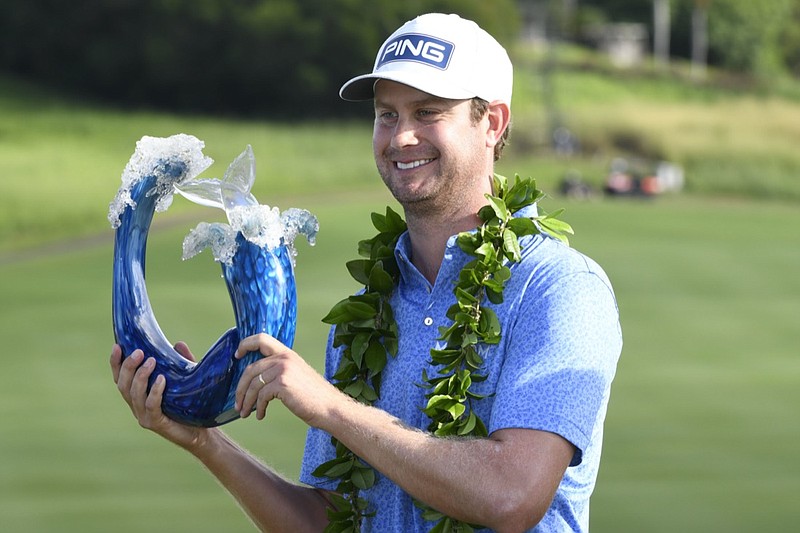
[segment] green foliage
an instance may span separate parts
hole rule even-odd
[[[797,0],[772,0],[760,2],[749,0],[669,0],[671,11],[671,54],[689,59],[692,42],[692,11],[699,5],[705,5],[708,16],[709,63],[713,65],[738,72],[766,76],[780,74],[786,66],[796,65],[797,48],[791,46],[798,21]],[[590,3],[581,3],[575,17],[598,19],[604,22],[637,22],[647,25],[652,36],[653,2],[637,0],[596,0]]]
[[[800,1],[796,0],[792,0],[792,5],[789,18],[790,22],[783,27],[778,39],[778,43],[781,50],[781,55],[788,70],[795,78],[800,78]]]
[[[519,29],[513,0],[501,0],[490,5],[478,0],[443,0],[404,2],[377,0],[88,0],[75,4],[51,0],[40,2],[13,0],[0,3],[0,68],[67,89],[118,103],[155,106],[172,109],[278,117],[332,115],[358,112],[360,106],[343,106],[338,98],[338,89],[347,78],[370,70],[381,42],[403,22],[426,11],[455,12],[474,19],[509,42]]]
[[[446,313],[452,326],[441,328],[439,340],[446,342],[444,349],[430,349],[431,365],[439,367],[438,376],[429,377],[423,368],[423,386],[429,389],[423,411],[430,419],[428,430],[436,437],[460,436],[487,437],[487,427],[472,408],[472,402],[484,398],[470,390],[471,384],[486,380],[479,372],[484,362],[477,346],[499,344],[501,337],[501,324],[493,309],[485,305],[484,298],[493,304],[502,304],[504,284],[512,276],[507,264],[522,259],[519,238],[539,232],[539,227],[565,241],[564,233],[573,233],[569,225],[556,219],[557,214],[526,218],[513,216],[520,210],[537,202],[543,195],[530,178],[521,180],[517,174],[511,186],[505,176],[494,174],[492,194],[487,194],[488,205],[479,211],[478,216],[482,223],[476,231],[461,233],[456,240],[460,248],[475,258],[462,268],[454,289],[455,302]],[[394,257],[395,245],[407,226],[398,214],[388,207],[385,215],[372,213],[372,222],[379,233],[371,239],[358,242],[359,255],[366,259],[347,262],[347,270],[357,282],[364,285],[364,290],[337,303],[322,320],[334,326],[333,347],[343,348],[339,366],[333,376],[335,386],[358,401],[370,405],[377,400],[380,390],[380,375],[389,357],[397,354],[398,332],[389,301],[399,277],[399,270]],[[337,480],[337,504],[328,510],[329,524],[325,532],[360,531],[362,519],[367,515],[367,505],[358,492],[370,488],[375,482],[374,471],[333,436],[336,457],[316,468],[312,475]],[[475,526],[451,519],[418,502],[428,520],[437,521],[431,532],[471,532]]]
[[[379,0],[88,0],[75,4],[48,0],[37,2],[10,0],[0,3],[0,70],[118,104],[278,118],[329,116],[363,112],[364,106],[342,105],[337,96],[339,86],[351,76],[370,70],[380,43],[403,22],[423,12],[454,12],[475,20],[511,49],[517,39],[522,21],[517,6],[520,2],[512,0],[415,0],[404,2]],[[715,0],[709,3],[710,64],[763,76],[797,70],[796,30],[798,19],[798,0],[771,0],[765,3],[748,0]],[[588,19],[599,21],[633,21],[652,25],[652,2],[637,0],[599,0],[589,3],[577,3],[573,27]],[[688,58],[691,44],[691,14],[695,0],[672,0],[672,54]],[[549,1],[554,17],[563,2]]]
[[[339,301],[323,319],[324,323],[335,325],[333,347],[344,347],[339,366],[333,376],[334,385],[357,401],[370,405],[379,397],[381,372],[387,363],[388,356],[396,356],[398,348],[398,330],[389,300],[399,276],[399,270],[394,255],[395,246],[399,237],[406,229],[406,224],[395,211],[387,206],[385,215],[371,213],[372,223],[379,233],[372,238],[358,242],[359,255],[366,259],[348,261],[347,270],[356,281],[364,286],[363,292]],[[375,481],[375,471],[333,436],[331,441],[336,451],[336,457],[315,469],[312,475],[337,480],[335,507],[328,509],[329,523],[325,533],[360,532],[362,518],[368,515],[367,502],[358,493],[373,486]]]
[[[486,304],[486,300],[492,304],[502,304],[504,285],[511,275],[508,264],[521,260],[520,238],[539,232],[538,224],[545,220],[555,220],[555,216],[527,218],[513,216],[521,209],[537,202],[543,195],[530,178],[521,180],[517,174],[511,187],[506,177],[495,173],[493,181],[493,194],[486,194],[488,204],[477,213],[482,223],[476,231],[461,233],[456,241],[462,250],[475,258],[463,267],[454,288],[455,303],[448,309],[447,316],[453,322],[450,326],[441,328],[439,340],[444,341],[444,349],[431,349],[431,364],[439,368],[437,376],[429,376],[423,371],[423,384],[429,391],[425,396],[427,402],[422,411],[431,419],[427,430],[437,437],[486,437],[488,432],[484,422],[476,415],[471,403],[484,397],[470,391],[471,384],[485,380],[486,376],[479,374],[484,361],[477,349],[482,345],[497,345],[501,339],[501,325],[495,311]],[[455,531],[468,532],[479,526],[463,523],[436,512],[420,502],[416,502],[437,523],[430,532]],[[562,221],[560,225],[550,224],[564,232],[573,232],[568,224]]]
[[[714,0],[709,7],[709,52],[718,58],[719,65],[732,70],[766,76],[778,74],[783,70],[783,61],[778,41],[783,29],[793,22],[790,16],[792,0],[772,0],[768,2],[754,2],[747,0]]]

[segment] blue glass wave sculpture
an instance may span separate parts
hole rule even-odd
[[[220,425],[239,418],[234,406],[235,389],[245,367],[262,356],[255,351],[238,360],[233,356],[241,338],[264,331],[288,346],[293,344],[296,322],[296,291],[293,271],[294,237],[302,232],[312,245],[318,227],[315,217],[305,210],[291,209],[280,215],[277,209],[258,204],[250,192],[255,176],[254,158],[249,146],[231,165],[222,180],[194,179],[213,162],[202,154],[203,143],[194,137],[182,134],[167,138],[143,137],[123,174],[122,185],[109,209],[109,220],[116,229],[113,271],[113,327],[116,340],[126,358],[136,349],[142,349],[146,357],[155,357],[156,368],[151,377],[151,386],[157,375],[162,374],[167,378],[162,407],[166,415],[185,424],[208,427]],[[184,240],[184,259],[210,246],[221,267],[233,307],[236,326],[223,334],[198,363],[186,359],[175,350],[158,325],[149,300],[145,280],[146,240],[155,211],[168,208],[176,191],[196,203],[225,209],[230,224],[199,224]]]

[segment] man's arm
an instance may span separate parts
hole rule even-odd
[[[266,532],[321,532],[328,523],[326,512],[328,502],[323,492],[307,487],[294,484],[279,475],[236,444],[221,431],[215,429],[207,432],[208,437],[204,439],[195,447],[189,449],[231,494],[259,529]]]
[[[269,401],[277,397],[296,415],[310,425],[328,432],[414,497],[459,520],[483,525],[498,531],[523,531],[534,526],[546,512],[574,452],[573,445],[554,433],[524,429],[508,429],[495,432],[489,438],[440,438],[404,425],[400,420],[381,410],[358,403],[342,393],[306,364],[300,356],[267,334],[243,339],[238,354],[259,350],[266,357],[254,363],[244,372],[237,390],[237,408],[246,417],[255,406],[257,418],[264,418]]]
[[[523,429],[508,429],[497,431],[487,438],[438,438],[427,433],[403,426],[396,418],[378,409],[355,407],[338,412],[326,430],[333,434],[368,463],[376,467],[411,495],[445,514],[464,521],[484,525],[498,532],[524,531],[535,526],[545,514],[574,452],[573,446],[561,437],[552,433]]]
[[[314,489],[294,484],[283,478],[237,445],[220,430],[192,427],[177,423],[165,416],[161,410],[162,397],[165,387],[164,376],[157,378],[148,395],[147,390],[148,380],[155,367],[152,359],[144,361],[143,353],[137,350],[122,362],[120,346],[114,346],[110,362],[115,383],[141,426],[158,434],[193,454],[219,481],[232,495],[261,531],[288,532],[321,531],[327,523],[326,510],[328,503],[324,494]],[[185,345],[175,346],[186,356],[191,357]]]

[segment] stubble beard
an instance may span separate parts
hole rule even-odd
[[[474,197],[475,187],[481,187],[476,181],[489,178],[482,176],[465,177],[459,173],[459,169],[469,174],[475,170],[478,160],[466,161],[458,168],[442,162],[448,160],[438,152],[432,165],[439,165],[435,175],[430,175],[414,189],[409,188],[396,173],[396,169],[391,157],[386,156],[377,164],[377,168],[385,184],[395,199],[404,209],[406,216],[446,219],[452,215],[462,212],[466,206],[472,206],[476,201]],[[483,198],[481,191],[481,203]]]
[[[378,165],[378,170],[386,186],[394,198],[404,209],[407,216],[429,216],[440,212],[452,195],[451,188],[454,178],[450,173],[431,175],[412,188],[402,177],[398,177],[393,163],[389,161]],[[432,164],[438,164],[438,159]]]

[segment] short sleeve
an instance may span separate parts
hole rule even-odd
[[[489,425],[490,432],[506,428],[523,428],[547,431],[560,435],[573,444],[577,450],[570,466],[581,464],[583,453],[590,443],[595,425],[602,424],[609,393],[621,347],[621,336],[617,304],[605,274],[587,270],[552,277],[547,275],[532,277],[514,305],[519,308],[507,338],[506,356],[498,383]]]

